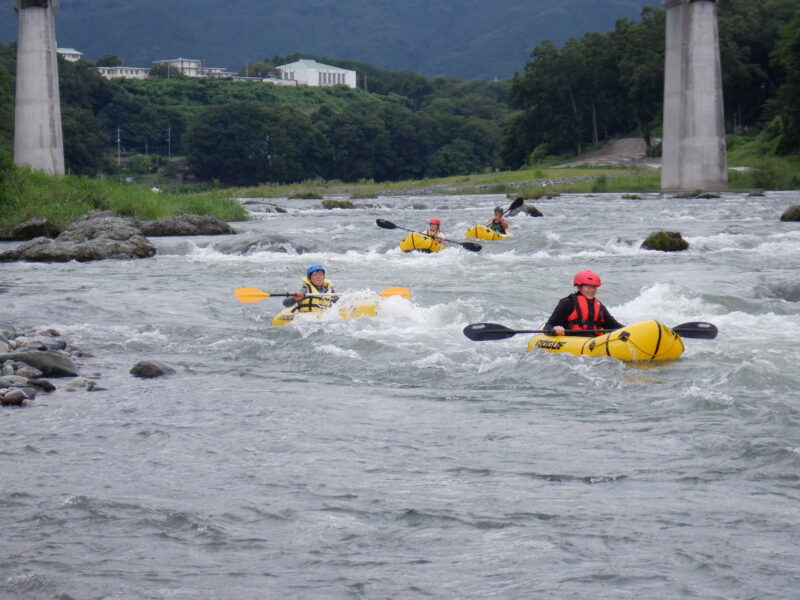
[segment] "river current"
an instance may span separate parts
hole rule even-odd
[[[0,599],[511,599],[612,598],[788,599],[800,597],[800,305],[781,296],[800,274],[800,225],[778,221],[785,207],[800,203],[800,192],[779,192],[756,198],[730,192],[717,200],[686,200],[653,193],[635,201],[615,194],[571,195],[533,202],[546,216],[510,218],[512,237],[472,253],[454,245],[439,254],[403,254],[397,246],[405,231],[377,228],[376,217],[419,230],[435,215],[453,239],[510,201],[502,196],[389,197],[360,202],[370,207],[328,211],[312,200],[277,200],[289,213],[267,213],[252,200],[253,221],[232,224],[244,236],[283,235],[288,253],[267,249],[237,256],[214,249],[220,238],[152,238],[159,255],[145,260],[58,264],[0,263],[0,319],[26,330],[53,328],[91,355],[78,359],[80,371],[106,391],[66,391],[64,381],[23,408],[0,408]],[[680,360],[653,364],[526,352],[528,334],[492,342],[471,342],[461,332],[466,324],[488,320],[522,330],[536,328],[571,289],[572,274],[588,267],[603,277],[598,296],[623,324],[653,318],[670,325],[709,320],[720,329],[715,340],[687,339]],[[384,299],[375,318],[269,325],[280,298],[244,305],[234,298],[233,289],[249,285],[273,293],[294,291],[310,263],[323,263],[338,292],[360,295],[393,286],[408,286],[412,297]],[[686,253],[658,253],[639,249],[643,238],[660,229],[680,231],[691,247]],[[135,362],[150,358],[174,365],[177,375],[147,381],[128,374]]]

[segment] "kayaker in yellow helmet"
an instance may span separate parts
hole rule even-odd
[[[487,227],[498,233],[505,235],[509,227],[508,221],[503,218],[504,209],[501,207],[495,207],[494,212],[494,218],[487,223]]]
[[[429,222],[429,226],[424,234],[434,239],[438,242],[443,246],[447,246],[447,239],[444,233],[440,227],[441,223],[440,219],[436,218],[432,218]]]
[[[623,327],[600,302],[596,297],[597,288],[602,284],[599,275],[589,270],[581,270],[574,277],[573,282],[576,287],[576,292],[561,299],[543,329],[552,335],[564,335],[566,330],[618,329]]]
[[[294,296],[284,299],[283,304],[288,307],[298,304],[294,311],[299,312],[312,312],[321,309],[329,308],[334,303],[338,300],[338,296],[333,295],[318,297],[316,296],[320,294],[334,294],[333,283],[326,278],[326,273],[324,267],[318,264],[313,264],[306,270],[306,276],[300,279],[303,285],[303,290],[295,292]]]

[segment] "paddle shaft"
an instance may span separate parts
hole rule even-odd
[[[536,334],[543,333],[549,335],[553,335],[551,330],[515,330],[498,324],[488,323],[477,323],[466,326],[463,331],[466,336],[474,341],[485,341],[506,339],[518,334]],[[713,339],[717,336],[718,330],[713,324],[705,322],[688,322],[671,328],[673,332],[685,338],[706,339]],[[597,334],[610,333],[625,328],[615,329],[573,330],[566,330],[564,335],[581,336],[592,336]]]
[[[414,230],[408,229],[401,227],[395,225],[395,228],[399,229],[413,233],[418,233],[423,236],[428,237],[439,243],[442,243],[437,237],[432,235]],[[458,244],[463,246],[464,244],[460,242],[453,240],[447,239],[444,241],[448,242]]]
[[[251,288],[238,288],[234,291],[235,295],[240,302],[248,303],[257,302],[270,297],[294,297],[296,293],[278,293],[272,294],[256,288]],[[407,299],[410,298],[410,291],[404,287],[396,286],[382,290],[377,294],[383,297],[396,296],[400,296]],[[327,293],[321,294],[305,294],[306,297],[313,297],[317,298],[335,296],[340,296],[343,294]]]

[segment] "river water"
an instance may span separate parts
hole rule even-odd
[[[535,202],[544,218],[512,217],[513,239],[485,243],[478,254],[454,246],[436,255],[402,254],[396,245],[406,232],[376,228],[376,217],[416,230],[436,215],[453,238],[510,201],[502,196],[381,198],[365,209],[325,211],[317,201],[279,200],[289,214],[266,214],[253,202],[254,220],[234,225],[246,238],[281,233],[298,252],[259,251],[236,256],[213,249],[219,238],[153,238],[160,252],[149,260],[0,265],[0,319],[23,329],[55,328],[92,356],[78,359],[81,372],[107,391],[66,391],[64,382],[23,409],[0,409],[0,598],[26,599],[592,598],[788,599],[800,597],[800,304],[780,297],[800,271],[800,225],[778,221],[784,208],[800,202],[800,192],[780,192],[757,197],[726,193],[720,200],[683,200],[655,194],[631,201],[614,194],[565,196]],[[634,365],[608,359],[526,352],[527,335],[477,344],[461,334],[466,323],[492,321],[516,328],[535,328],[570,290],[572,274],[588,267],[603,277],[599,296],[622,323],[654,318],[671,325],[704,319],[718,325],[716,340],[685,339],[686,353],[676,362]],[[376,318],[269,326],[281,299],[237,303],[232,290],[249,285],[274,293],[296,290],[308,264],[321,262],[340,293],[408,286],[413,298],[383,300]],[[692,247],[681,254],[639,250],[646,234],[661,229],[680,231]],[[168,362],[179,372],[170,378],[134,379],[128,370],[145,357]]]

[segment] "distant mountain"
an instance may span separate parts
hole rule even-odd
[[[339,59],[358,60],[386,70],[406,69],[430,76],[442,74],[466,78],[506,78],[523,69],[533,48],[547,38],[560,45],[570,37],[579,37],[589,31],[608,32],[619,18],[637,19],[644,5],[662,6],[658,0],[218,0],[61,0],[56,26],[59,46],[79,49],[89,61],[106,54],[119,55],[129,66],[149,66],[153,60],[182,57],[204,59],[206,66],[238,70],[247,62],[299,52]],[[6,43],[16,39],[16,20],[11,0],[0,0],[0,40]]]

